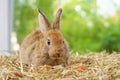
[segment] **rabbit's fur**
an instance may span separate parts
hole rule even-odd
[[[36,66],[45,65],[45,64],[48,65],[52,65],[52,66],[61,64],[65,66],[68,64],[69,53],[69,49],[67,41],[65,40],[60,30],[60,19],[62,11],[61,7],[57,12],[56,17],[55,15],[55,20],[52,26],[52,28],[47,18],[44,14],[44,13],[39,10],[38,9],[39,15],[38,15],[39,17],[40,29],[37,29],[32,32],[26,37],[25,38],[22,43],[20,49],[20,59],[22,63],[29,65],[31,65],[31,64]]]

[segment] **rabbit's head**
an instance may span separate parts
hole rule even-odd
[[[52,26],[51,25],[48,20],[44,13],[42,12],[38,9],[39,15],[39,17],[40,29],[43,35],[43,43],[45,47],[43,47],[46,53],[48,53],[49,58],[54,59],[59,59],[65,57],[67,54],[68,56],[68,45],[62,34],[60,30],[60,19],[62,11],[61,7],[57,12],[56,17],[55,15],[55,19]]]

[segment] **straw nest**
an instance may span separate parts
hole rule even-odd
[[[0,56],[0,80],[120,80],[120,53],[113,52],[112,54],[109,54],[104,51],[103,52],[97,53],[91,53],[84,55],[73,55],[72,53],[69,59],[69,65],[65,67],[60,66],[62,65],[55,66],[51,66],[47,65],[36,67],[32,66],[30,67],[23,65],[23,67],[22,68],[19,62],[19,59],[18,54],[14,55],[6,56]]]

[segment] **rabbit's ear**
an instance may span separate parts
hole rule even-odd
[[[43,33],[49,30],[51,26],[50,23],[44,13],[39,9],[38,8],[39,16],[38,14],[40,28],[41,32]]]
[[[60,29],[60,21],[62,10],[60,7],[59,10],[58,10],[56,15],[55,18],[53,25],[53,29]]]

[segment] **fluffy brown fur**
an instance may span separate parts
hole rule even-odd
[[[66,65],[68,64],[69,52],[68,44],[66,40],[64,38],[60,30],[60,18],[62,11],[62,9],[60,8],[57,13],[55,19],[54,24],[53,22],[53,27],[51,27],[49,22],[45,15],[39,10],[37,11],[39,11],[40,29],[37,29],[32,32],[24,39],[22,45],[21,43],[20,54],[20,59],[22,63],[26,64],[31,65],[31,64],[36,66],[48,64],[46,65],[52,65],[52,66],[61,64],[65,66]]]

